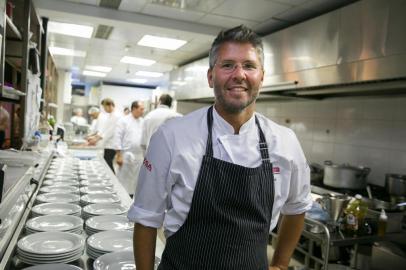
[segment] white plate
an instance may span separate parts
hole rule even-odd
[[[46,260],[46,261],[34,259],[27,258],[21,257],[19,255],[20,260],[25,263],[28,264],[34,265],[41,264],[45,264],[50,263],[48,264],[55,263],[69,263],[77,260],[81,258],[82,257],[82,253],[79,253],[79,254],[72,257],[62,259]]]
[[[95,234],[91,236],[87,239],[87,244],[94,249],[104,252],[112,252],[117,251],[128,250],[132,249],[133,245],[133,233],[129,231],[104,231]]]
[[[65,264],[41,264],[43,265],[38,265],[22,269],[23,270],[84,270],[81,268],[73,265]]]
[[[67,253],[68,252],[83,249],[84,243],[85,242],[83,237],[76,234],[63,232],[42,232],[29,235],[24,237],[18,241],[17,245],[19,249],[28,253],[35,254],[40,254],[47,255]]]
[[[45,186],[40,188],[40,193],[79,193],[79,188],[75,186]]]
[[[27,221],[26,226],[27,227],[32,230],[48,232],[49,231],[66,231],[75,229],[83,226],[83,220],[79,217],[68,215],[48,215],[46,216],[42,216],[31,219]]]
[[[124,251],[109,253],[103,255],[98,258],[94,261],[93,266],[94,270],[131,270],[136,269],[135,264],[133,250],[129,251]],[[155,268],[156,270],[161,260],[158,257],[155,257]]]
[[[113,188],[111,187],[106,187],[90,186],[80,187],[80,192],[86,194],[93,194],[114,193]]]
[[[111,187],[114,185],[108,180],[94,181],[82,180],[84,181],[80,181],[80,186],[88,186],[105,187]]]
[[[58,181],[50,180],[47,180],[43,181],[43,186],[76,186],[80,183],[78,181],[74,180],[62,180]]]
[[[92,204],[88,205],[83,208],[83,212],[87,213],[91,215],[120,215],[125,214],[128,210],[128,208],[123,206],[119,204],[103,203],[95,203],[97,204]]]
[[[80,196],[76,194],[68,193],[44,193],[37,196],[36,199],[39,202],[52,203],[54,202],[75,203],[79,202],[80,198]]]
[[[113,230],[117,231],[124,230],[129,230],[133,229],[134,225],[134,223],[130,222],[127,218],[127,217],[116,215],[104,215],[102,216],[97,216],[89,218],[86,222],[86,227],[90,227],[92,229],[102,231]]]
[[[115,194],[87,194],[82,196],[81,196],[80,200],[85,203],[89,203],[93,204],[98,203],[119,203],[120,201],[120,197]]]
[[[71,215],[82,212],[81,211],[81,207],[77,205],[73,204],[65,203],[45,203],[34,206],[32,209],[32,212],[39,215]]]

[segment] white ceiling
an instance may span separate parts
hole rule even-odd
[[[91,39],[75,37],[52,33],[48,34],[48,44],[52,46],[68,48],[87,52],[86,57],[53,56],[59,69],[72,70],[76,77],[80,75],[86,65],[110,66],[113,70],[102,80],[125,83],[125,78],[136,78],[135,72],[140,70],[160,72],[167,72],[178,66],[196,59],[206,56],[211,43],[218,32],[222,29],[244,24],[252,28],[260,34],[268,34],[302,21],[319,15],[355,1],[356,0],[120,0],[34,0],[34,4],[40,16],[48,17],[50,21],[73,23],[93,26],[95,30]],[[175,51],[138,46],[137,42],[146,34],[187,40],[187,44]],[[120,63],[120,59],[125,55],[156,60],[155,64],[145,67]],[[95,38],[96,29],[100,24],[114,27],[108,39]],[[159,85],[161,79],[148,79],[147,85]],[[80,76],[81,81],[94,82],[95,78]],[[117,6],[108,8],[105,4]]]

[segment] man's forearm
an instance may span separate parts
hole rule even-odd
[[[281,223],[278,229],[278,235],[276,247],[275,251],[273,256],[271,265],[279,267],[281,269],[287,269],[290,259],[296,246],[302,232],[304,224],[304,213],[297,215],[287,215],[282,217]]]
[[[155,252],[156,243],[157,229],[155,228],[147,227],[140,224],[136,222],[134,229],[133,245],[134,249],[134,253],[136,265],[136,270],[154,270]]]

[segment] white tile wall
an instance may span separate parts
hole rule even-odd
[[[385,173],[399,173],[406,174],[406,97],[365,98],[341,98],[318,101],[263,102],[257,102],[257,111],[263,114],[279,124],[292,128],[295,132],[309,161],[322,163],[326,160],[331,160],[336,163],[347,163],[366,166],[372,168],[367,181],[374,184],[384,185]],[[179,102],[178,107],[183,114],[206,105],[204,104]]]

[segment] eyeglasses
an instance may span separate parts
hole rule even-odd
[[[239,65],[244,72],[248,73],[252,73],[256,72],[261,69],[261,65],[260,67],[258,64],[251,62],[247,62],[240,64],[242,63],[237,63],[233,61],[224,61],[222,62],[214,64],[219,67],[220,70],[225,73],[230,73],[234,72],[237,68]]]

